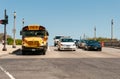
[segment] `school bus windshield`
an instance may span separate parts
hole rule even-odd
[[[29,30],[27,31],[23,31],[23,36],[26,37],[34,37],[32,36],[39,37],[44,37],[45,35],[45,30]]]

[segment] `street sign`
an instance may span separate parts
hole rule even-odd
[[[0,20],[0,24],[7,24],[8,23],[7,20]]]
[[[4,21],[0,20],[0,24],[4,23],[2,22]]]

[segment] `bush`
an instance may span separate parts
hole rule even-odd
[[[13,39],[11,38],[7,38],[7,43],[8,45],[12,45],[13,43]]]
[[[9,45],[13,45],[14,40],[11,38],[7,38],[7,44]],[[22,40],[20,39],[16,39],[15,41],[16,45],[21,45],[22,44]]]
[[[22,40],[18,39],[16,39],[16,45],[21,45],[22,44]]]

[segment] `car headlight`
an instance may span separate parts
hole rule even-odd
[[[86,46],[89,47],[93,47],[91,46]]]

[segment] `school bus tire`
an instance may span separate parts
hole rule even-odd
[[[26,55],[26,52],[22,50],[22,55]]]
[[[47,45],[42,51],[42,55],[45,55],[47,50]]]

